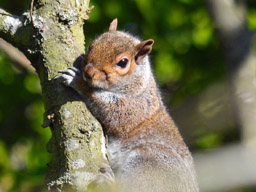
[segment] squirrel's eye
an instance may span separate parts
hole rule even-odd
[[[129,61],[127,58],[124,58],[120,60],[116,65],[122,68],[125,68],[127,65]]]

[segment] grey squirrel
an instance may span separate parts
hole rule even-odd
[[[164,107],[155,79],[152,72],[148,55],[151,52],[154,41],[150,39],[145,41],[141,41],[137,38],[125,32],[117,31],[117,18],[110,23],[109,31],[102,34],[93,41],[89,47],[83,63],[81,69],[73,67],[60,71],[63,74],[56,78],[65,85],[73,88],[86,98],[86,104],[89,109],[102,125],[105,133],[108,137],[108,151],[111,167],[115,175],[119,191],[132,192],[197,192],[198,190],[192,157],[177,128],[174,122]]]

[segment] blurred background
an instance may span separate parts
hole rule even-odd
[[[221,192],[256,192],[256,66],[256,38],[253,32],[256,28],[256,1],[252,0],[245,1],[241,0],[134,0],[110,0],[106,1],[92,0],[90,4],[94,6],[89,19],[85,23],[86,46],[98,35],[107,30],[112,19],[117,17],[119,21],[119,29],[124,30],[145,39],[153,38],[155,42],[151,57],[156,78],[162,91],[163,98],[179,128],[194,157],[200,188],[202,192],[216,191]],[[39,79],[26,59],[4,41],[0,40],[0,192],[33,192],[44,191],[44,177],[50,157],[46,150],[46,145],[51,136],[49,128],[42,129],[44,108]],[[0,7],[5,9],[14,14],[20,15],[29,4],[30,0],[0,0]]]

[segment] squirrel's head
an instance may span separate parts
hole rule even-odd
[[[117,18],[110,23],[109,31],[104,33],[94,40],[89,47],[87,53],[84,65],[82,70],[83,74],[83,78],[88,82],[90,86],[97,88],[104,89],[115,89],[126,84],[128,83],[124,81],[132,81],[129,79],[137,80],[133,77],[137,67],[142,64],[145,57],[151,52],[154,41],[152,39],[140,42],[140,40],[124,32],[116,31],[117,25]],[[138,82],[140,80],[137,78]]]

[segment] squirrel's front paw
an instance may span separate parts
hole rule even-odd
[[[74,67],[68,67],[70,68],[63,70],[61,70],[58,72],[62,74],[60,75],[55,77],[54,79],[61,83],[62,83],[67,86],[74,88],[76,91],[78,88],[77,84],[78,82],[78,81],[82,80],[82,77],[81,72],[78,68]]]
[[[107,185],[112,185],[112,187],[115,183],[115,176],[112,169],[110,168],[112,167],[106,166],[102,168],[99,169],[101,170],[99,170],[101,174],[100,174],[96,180],[97,183],[101,183],[104,182],[109,184]]]
[[[90,187],[96,191],[113,192],[117,192],[117,185],[115,180],[115,176],[111,168],[107,165],[105,166],[99,170],[100,174],[96,177],[94,181],[92,182]]]

